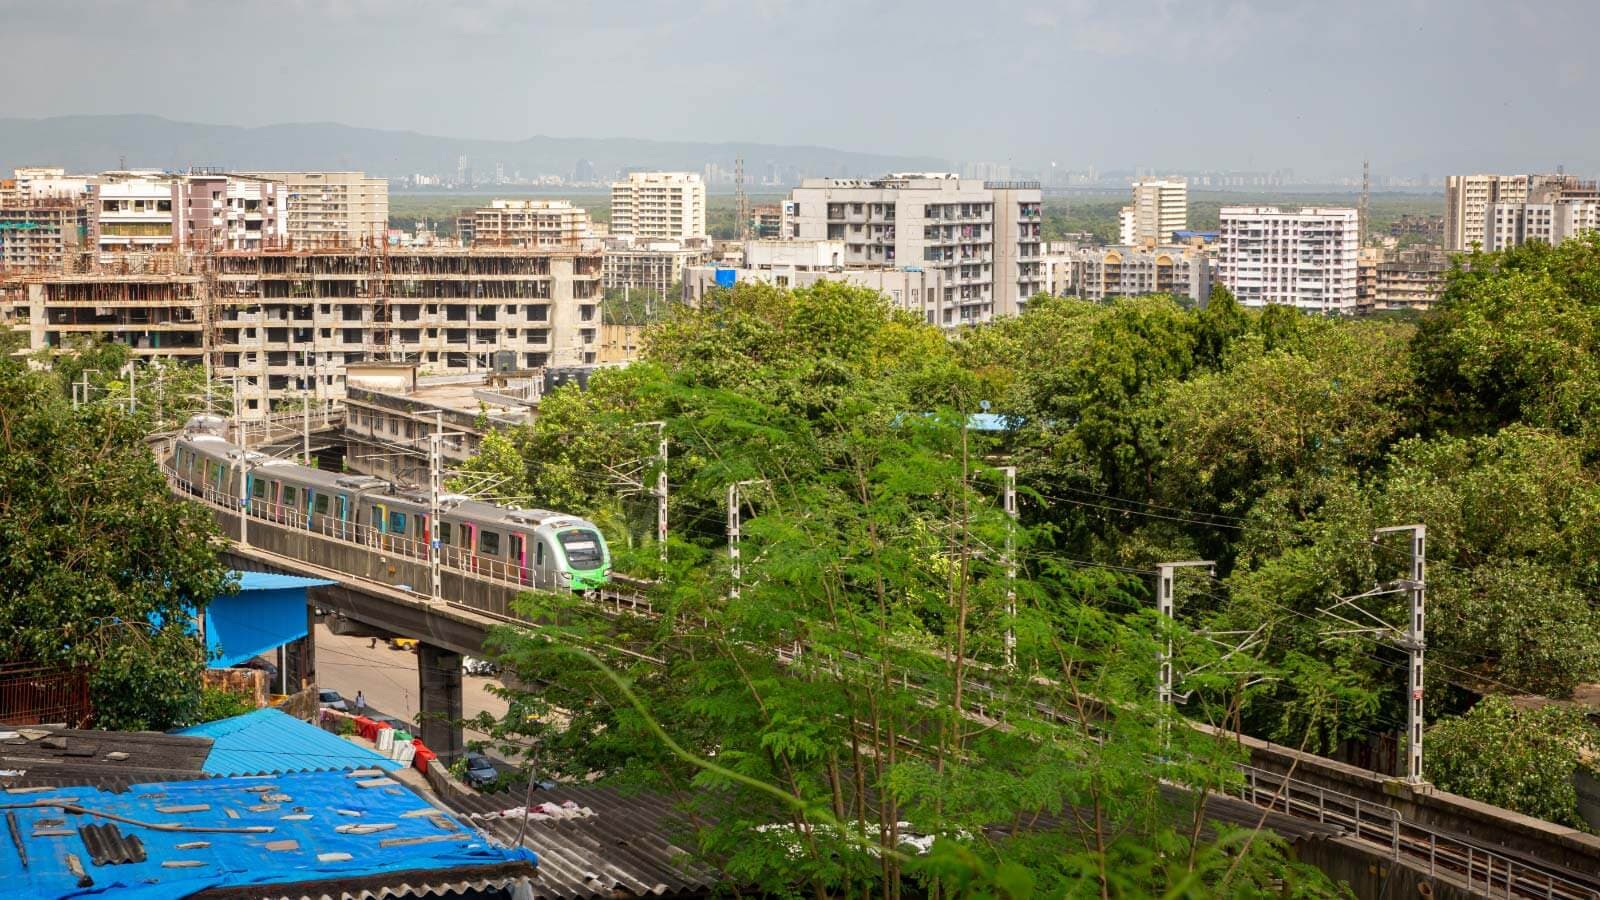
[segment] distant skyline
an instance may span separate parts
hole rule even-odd
[[[284,0],[271,4],[185,0],[0,0],[0,22],[8,36],[0,73],[13,88],[0,97],[0,117],[148,113],[184,121],[250,126],[300,122],[330,122],[464,139],[517,140],[537,136],[820,145],[851,150],[1009,164],[1021,168],[1294,170],[1299,176],[1358,176],[1363,157],[1380,173],[1405,176],[1475,171],[1600,171],[1600,122],[1593,103],[1600,70],[1589,45],[1600,19],[1600,5],[1579,0],[1515,4],[1440,0],[1100,2],[892,2],[713,0],[680,4],[470,0],[449,4],[396,0]]]

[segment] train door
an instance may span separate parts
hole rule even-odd
[[[339,494],[335,496],[336,504],[337,528],[337,535],[344,539],[348,539],[350,533],[349,524],[350,512],[348,495]]]
[[[476,550],[478,527],[472,523],[463,523],[460,530],[461,536],[461,545],[465,552],[465,567],[470,571],[478,571]]]
[[[535,557],[532,583],[538,586],[546,586],[553,581],[546,562],[545,542],[542,537],[536,535],[534,539],[535,549]]]
[[[369,519],[369,530],[367,542],[369,546],[382,546],[382,538],[387,529],[387,507],[382,504],[372,504],[371,509],[371,515]]]
[[[513,532],[511,536],[511,547],[510,558],[515,568],[518,582],[524,584],[529,583],[529,575],[527,553],[527,538],[525,534]]]

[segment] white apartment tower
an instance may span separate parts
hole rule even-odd
[[[1358,210],[1347,208],[1306,208],[1292,213],[1268,206],[1223,206],[1219,215],[1218,279],[1246,306],[1261,307],[1271,304],[1291,305],[1309,312],[1336,314],[1355,312],[1357,301],[1359,226]]]
[[[706,200],[705,185],[698,174],[679,172],[633,172],[626,179],[611,185],[611,235],[650,240],[686,241],[706,238]]]
[[[924,305],[932,323],[950,327],[1018,313],[1032,295],[1045,289],[1040,246],[1041,191],[1038,182],[988,182],[935,173],[891,175],[876,179],[806,178],[785,203],[781,233],[788,240],[844,242],[843,268],[910,268],[942,270],[941,296]]]
[[[1140,179],[1132,185],[1132,203],[1121,210],[1119,217],[1120,243],[1125,246],[1158,245],[1172,242],[1173,232],[1187,229],[1187,183],[1182,179]]]

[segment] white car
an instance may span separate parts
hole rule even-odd
[[[344,698],[337,691],[325,689],[319,689],[319,704],[320,708],[326,708],[344,712],[348,711],[348,705]]]

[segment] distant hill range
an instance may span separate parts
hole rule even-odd
[[[356,169],[390,178],[418,173],[453,176],[463,155],[479,180],[493,174],[498,163],[507,175],[520,171],[524,177],[554,173],[570,179],[580,160],[587,160],[602,180],[627,168],[699,171],[713,163],[730,172],[741,156],[751,185],[761,182],[775,167],[779,176],[872,176],[894,171],[949,171],[952,164],[936,158],[871,154],[822,147],[605,138],[534,137],[519,141],[455,139],[409,132],[360,128],[330,123],[283,124],[251,128],[183,122],[147,115],[71,116],[40,119],[0,118],[0,172],[7,176],[15,166],[56,165],[81,173],[119,167],[186,170],[193,165],[229,169]]]

